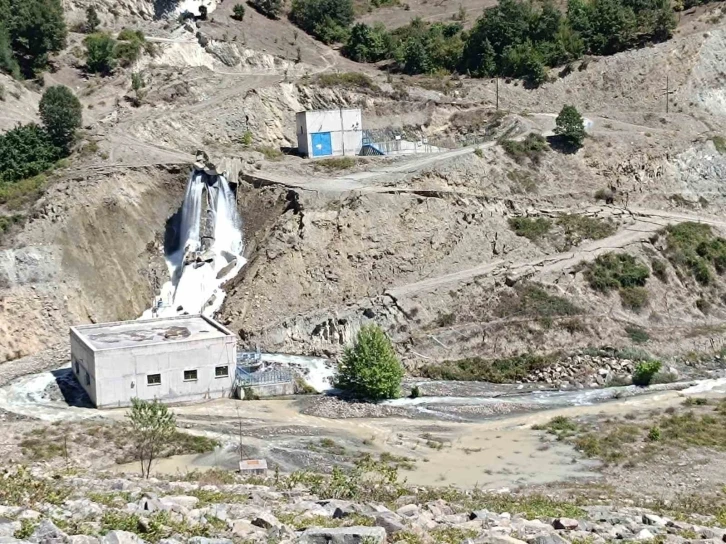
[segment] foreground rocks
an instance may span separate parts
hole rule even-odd
[[[23,488],[12,487],[15,481],[12,472],[0,479],[0,544],[142,544],[146,542],[165,544],[231,544],[239,542],[267,542],[317,544],[381,544],[385,542],[429,543],[438,542],[468,542],[492,544],[565,544],[585,542],[599,544],[615,540],[640,542],[656,540],[673,544],[726,542],[726,529],[717,526],[715,518],[694,513],[690,522],[678,521],[645,509],[604,505],[578,507],[540,497],[530,504],[541,510],[543,501],[551,511],[562,510],[567,516],[538,516],[516,511],[530,509],[529,499],[518,497],[511,512],[498,512],[483,508],[472,508],[471,503],[497,504],[503,496],[459,495],[450,502],[440,499],[417,500],[415,495],[401,495],[393,501],[350,501],[316,496],[300,485],[282,485],[280,490],[270,486],[245,483],[205,485],[192,481],[162,481],[153,479],[70,477],[51,480],[41,475],[23,479]],[[30,490],[47,489],[50,503]]]

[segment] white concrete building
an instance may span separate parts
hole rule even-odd
[[[236,372],[236,336],[213,320],[199,315],[70,327],[72,370],[96,407],[105,408],[128,406],[134,397],[146,400],[158,399],[165,402],[191,402],[231,396]]]
[[[340,109],[336,110],[309,111],[297,113],[296,118],[298,145],[299,154],[312,158],[336,156],[354,156],[359,154],[363,144],[362,114],[360,109]]]

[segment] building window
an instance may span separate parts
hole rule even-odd
[[[87,372],[86,371],[85,377],[85,381],[87,386],[90,386],[91,384],[91,378],[89,373]]]
[[[229,375],[229,370],[228,366],[219,366],[215,368],[215,377],[219,378],[224,377],[228,377]]]
[[[147,385],[152,386],[157,385],[161,385],[161,374],[153,374],[151,375],[147,375]]]
[[[80,365],[78,361],[76,359],[75,362],[75,373],[78,375],[80,372]]]
[[[185,370],[184,373],[184,381],[197,381],[198,377],[197,376],[197,370]]]

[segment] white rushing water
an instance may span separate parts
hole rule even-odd
[[[165,283],[152,308],[143,313],[142,318],[164,317],[201,313],[210,317],[220,309],[225,295],[220,285],[235,276],[246,262],[242,256],[243,244],[240,218],[237,212],[234,195],[225,176],[217,176],[215,184],[209,187],[205,181],[209,178],[200,171],[194,171],[190,176],[181,213],[179,237],[179,249],[166,257],[171,280]],[[202,252],[202,228],[204,200],[206,194],[207,207],[213,215],[211,222],[213,231],[207,234],[213,235],[214,241],[209,250]]]

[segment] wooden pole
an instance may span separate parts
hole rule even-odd
[[[666,77],[666,112],[668,115],[669,111],[669,75],[667,72]]]
[[[497,76],[496,81],[496,111],[500,110],[499,109],[499,79]]]

